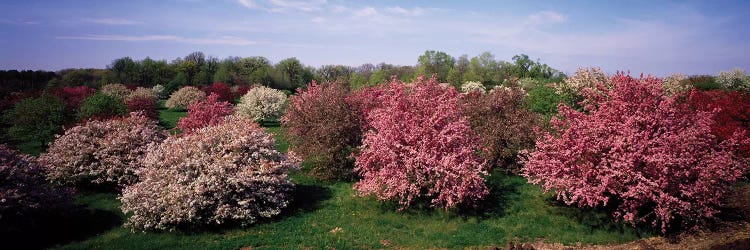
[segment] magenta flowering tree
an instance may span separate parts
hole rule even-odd
[[[462,116],[460,104],[460,95],[454,88],[441,86],[434,78],[427,80],[420,76],[414,83],[406,84],[395,81],[386,86],[387,90],[380,96],[381,106],[373,109],[365,117],[371,129],[365,133],[360,152],[356,157],[355,170],[363,179],[353,186],[362,195],[374,195],[381,200],[397,200],[403,208],[408,207],[416,199],[421,197],[431,199],[431,205],[448,209],[461,204],[471,204],[489,194],[482,175],[486,174],[486,164],[477,154],[478,142],[466,118]]]
[[[176,126],[184,133],[191,133],[196,130],[208,126],[216,125],[225,119],[224,117],[231,115],[233,111],[232,105],[226,101],[220,101],[218,95],[212,93],[204,100],[195,102],[188,107],[188,113],[187,117],[180,118]]]
[[[587,105],[582,113],[561,104],[559,108],[561,119],[552,119],[553,132],[544,133],[538,138],[535,150],[524,155],[523,175],[532,183],[541,184],[544,190],[556,192],[558,198],[569,204],[590,207],[614,204],[617,209],[612,216],[630,223],[649,222],[665,231],[677,216],[684,222],[700,222],[715,215],[724,193],[748,168],[747,160],[736,154],[740,143],[748,138],[742,133],[737,133],[732,138],[722,141],[711,134],[714,112],[696,111],[676,97],[664,96],[660,79],[652,77],[636,78],[620,73],[611,78],[612,88],[599,88],[600,93],[592,90],[589,99],[597,102]]]

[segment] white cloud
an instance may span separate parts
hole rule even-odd
[[[355,12],[354,15],[356,17],[374,17],[379,15],[379,12],[375,8],[368,6]]]
[[[305,12],[308,12],[320,10],[322,5],[326,4],[326,0],[317,0],[303,1],[281,0],[269,0],[269,3],[275,7],[271,9],[274,9],[283,11],[287,9],[297,10]]]
[[[334,13],[341,13],[349,11],[349,8],[341,5],[334,5],[331,7],[331,11]]]
[[[108,25],[136,25],[143,24],[143,22],[139,21],[120,18],[87,18],[82,20],[85,22]]]
[[[191,44],[216,45],[246,45],[261,44],[266,42],[261,42],[249,40],[237,37],[223,36],[212,38],[189,38],[172,35],[149,35],[139,36],[117,35],[104,35],[92,34],[94,35],[72,36],[61,36],[55,37],[56,39],[71,40],[82,40],[105,41],[115,41],[138,42],[161,41],[171,41]]]
[[[258,6],[251,0],[238,0],[238,3],[242,5],[247,8],[254,9],[258,8]]]
[[[322,23],[326,21],[326,19],[322,17],[316,17],[310,20],[313,23]]]
[[[532,26],[537,25],[545,24],[560,23],[565,22],[567,18],[563,15],[557,12],[551,11],[542,11],[529,15],[527,18],[527,23]]]

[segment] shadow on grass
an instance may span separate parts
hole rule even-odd
[[[58,245],[86,239],[119,226],[123,223],[122,219],[118,214],[108,211],[96,209],[89,209],[82,206],[76,206],[68,212],[64,214],[52,215],[38,215],[33,218],[23,218],[12,226],[0,225],[0,241],[6,249],[43,249]]]
[[[260,224],[277,222],[287,218],[314,211],[319,208],[322,202],[332,197],[331,192],[328,188],[317,185],[313,185],[297,184],[292,194],[292,202],[278,215],[271,218],[260,218],[253,224],[247,226],[244,228],[250,228]],[[227,222],[220,225],[186,225],[178,226],[176,232],[169,232],[174,234],[191,235],[206,233],[222,233],[233,230],[243,228],[241,224],[237,222]],[[152,233],[160,233],[160,231],[152,231]]]
[[[472,205],[460,205],[453,209],[449,209],[447,212],[440,208],[431,207],[431,202],[432,198],[420,197],[416,198],[412,202],[411,206],[399,211],[402,213],[414,215],[430,215],[443,214],[450,217],[454,216],[458,216],[466,220],[471,217],[479,219],[487,219],[500,217],[504,216],[508,207],[520,194],[517,187],[523,184],[521,179],[515,178],[499,172],[496,172],[491,175],[486,177],[486,185],[489,190],[489,194],[483,199]],[[383,212],[388,211],[398,211],[401,207],[396,200],[395,201],[382,202],[380,207]]]
[[[523,184],[516,179],[513,179],[507,175],[496,171],[496,172],[486,178],[486,184],[489,190],[489,195],[472,207],[459,207],[458,213],[464,217],[473,216],[484,219],[500,217],[504,216],[507,208],[516,197],[520,194],[517,187]]]
[[[292,195],[293,199],[289,206],[283,210],[281,214],[273,220],[281,220],[288,217],[292,217],[300,214],[314,211],[318,209],[323,201],[330,199],[332,197],[332,193],[330,189],[326,187],[318,185],[302,184],[297,184]]]
[[[591,231],[599,230],[611,232],[625,233],[627,231],[632,231],[639,237],[644,237],[654,235],[659,235],[658,230],[646,223],[639,223],[634,226],[621,221],[616,221],[612,215],[615,211],[618,205],[614,202],[610,202],[609,206],[592,208],[590,207],[580,207],[573,205],[568,205],[552,196],[546,199],[552,209],[552,213],[574,219],[576,221],[587,228]],[[647,214],[647,211],[639,211],[639,214]]]

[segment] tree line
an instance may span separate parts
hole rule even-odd
[[[395,77],[403,81],[411,81],[418,75],[435,75],[440,82],[445,82],[458,86],[467,81],[477,81],[488,87],[499,85],[508,80],[528,77],[534,78],[560,79],[566,77],[561,72],[524,54],[516,55],[509,61],[496,60],[492,53],[486,52],[470,58],[466,55],[454,57],[444,52],[429,50],[418,57],[418,63],[412,66],[396,65],[385,63],[374,64],[368,63],[353,67],[344,65],[323,65],[317,68],[303,64],[296,57],[289,58],[273,63],[268,59],[260,56],[244,57],[229,57],[221,60],[211,56],[207,56],[202,52],[194,52],[171,61],[146,58],[142,60],[135,60],[129,57],[115,59],[104,69],[66,69],[55,72],[45,71],[34,71],[0,70],[0,93],[5,94],[32,90],[52,89],[67,86],[87,86],[96,88],[109,83],[120,83],[128,85],[150,87],[158,84],[164,86],[170,92],[187,85],[204,86],[216,82],[222,82],[232,85],[242,85],[259,84],[278,89],[294,90],[312,81],[339,81],[355,88],[380,84]]]

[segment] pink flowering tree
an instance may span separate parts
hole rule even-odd
[[[417,198],[431,198],[431,205],[448,209],[461,204],[472,204],[489,194],[484,179],[486,164],[477,154],[479,143],[466,118],[462,116],[460,104],[460,95],[453,87],[443,87],[433,78],[427,80],[420,76],[416,81],[408,85],[394,81],[385,87],[389,89],[380,96],[381,106],[372,110],[367,114],[366,119],[371,129],[365,133],[360,152],[356,157],[355,170],[363,179],[353,186],[362,195],[374,195],[381,200],[397,200],[403,208],[408,207]]]
[[[698,222],[716,215],[721,199],[732,183],[743,175],[748,169],[747,160],[736,154],[741,141],[748,140],[744,133],[737,133],[732,138],[721,141],[711,134],[714,111],[695,111],[677,98],[663,95],[661,80],[653,77],[636,78],[620,73],[611,78],[612,88],[603,87],[587,93],[598,96],[586,97],[597,102],[587,106],[583,112],[561,105],[559,109],[561,118],[552,119],[553,131],[542,134],[537,140],[535,150],[524,155],[523,175],[532,183],[541,184],[544,191],[554,191],[558,198],[569,204],[590,207],[613,205],[617,208],[612,216],[630,223],[649,222],[665,231],[677,217],[683,222]]]
[[[211,94],[207,99],[193,103],[188,108],[188,113],[187,117],[180,118],[176,126],[184,133],[191,133],[196,130],[208,126],[215,125],[223,121],[225,116],[231,115],[233,111],[232,105],[225,101],[219,101],[219,96],[216,94]]]

